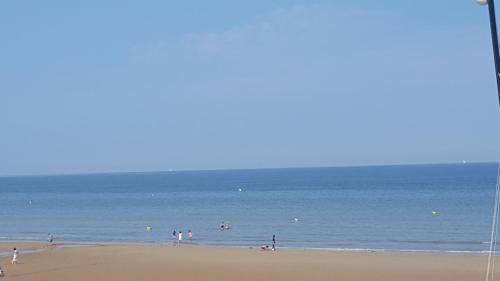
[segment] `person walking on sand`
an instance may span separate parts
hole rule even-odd
[[[16,264],[18,263],[18,259],[19,253],[17,249],[15,248],[13,248],[13,257],[11,262],[12,264]]]
[[[179,248],[182,240],[182,231],[179,231],[178,238],[178,246]]]
[[[191,230],[188,230],[188,238],[191,242],[193,235]]]

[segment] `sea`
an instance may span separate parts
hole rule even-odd
[[[287,248],[360,251],[379,251],[440,252],[481,254],[489,249],[498,163],[493,163],[461,164],[372,166],[366,167],[304,168],[120,173],[75,175],[0,177],[0,242],[46,241],[48,233],[52,233],[57,243],[94,244],[147,244],[170,245],[173,231],[182,231],[186,241],[188,229],[192,231],[193,239],[182,243],[198,245],[236,247],[255,247],[272,244],[272,235],[276,236],[276,248]],[[223,222],[229,224],[230,230],[221,231],[220,226]]]

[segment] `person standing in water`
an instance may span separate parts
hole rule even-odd
[[[182,231],[179,231],[178,238],[178,248],[180,246],[182,239]]]
[[[50,233],[48,233],[48,239],[47,237],[49,245],[53,245],[53,235]]]
[[[18,262],[18,257],[19,253],[17,249],[18,248],[13,248],[13,257],[11,263],[13,264],[17,264]]]
[[[193,235],[191,230],[188,230],[188,238],[191,242]]]
[[[172,243],[174,246],[177,238],[177,234],[175,228],[172,234]]]
[[[275,251],[275,245],[276,241],[275,238],[275,234],[273,234],[272,241],[272,251]]]

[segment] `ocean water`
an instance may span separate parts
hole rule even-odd
[[[277,247],[337,249],[364,249],[398,251],[442,251],[479,253],[488,249],[492,220],[497,164],[479,164],[433,165],[327,168],[241,170],[105,174],[57,176],[0,177],[0,241],[45,241],[48,232],[53,233],[57,242],[102,243],[142,243],[161,244],[170,243],[172,231],[193,231],[193,244],[235,246],[258,246],[271,243],[272,234],[276,234]],[[219,225],[223,221],[231,225],[230,231],[219,231]],[[148,225],[152,227],[151,231],[145,230]],[[295,224],[293,217],[300,219]]]

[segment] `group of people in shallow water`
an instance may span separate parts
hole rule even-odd
[[[174,229],[172,233],[172,238],[171,236],[172,244],[172,245],[176,246],[180,246],[183,240],[183,235],[182,231],[177,232],[175,229]],[[219,229],[222,231],[231,229],[230,228],[230,224],[226,223],[224,221],[219,225]],[[193,238],[193,234],[191,230],[188,230],[188,239],[190,242]]]
[[[230,228],[230,225],[227,223],[222,222],[219,227],[220,227],[221,232],[222,231],[231,229]]]
[[[180,245],[183,239],[183,235],[182,231],[177,232],[176,230],[173,230],[172,237],[172,244],[177,246],[181,246]],[[193,238],[193,234],[191,230],[188,230],[188,239],[190,242]]]

